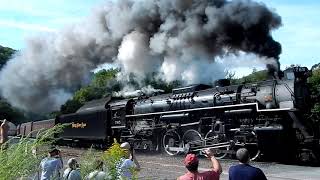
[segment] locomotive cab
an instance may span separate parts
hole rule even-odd
[[[306,81],[306,80],[310,75],[309,71],[307,67],[293,67],[286,69],[284,72],[284,78],[288,80],[294,80],[298,82],[302,81]]]

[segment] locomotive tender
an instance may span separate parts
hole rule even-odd
[[[73,114],[63,115],[56,118],[54,123],[71,123],[60,135],[60,139],[78,141],[82,143],[95,141],[96,143],[105,145],[111,143],[113,138],[117,138],[121,141],[129,141],[138,149],[165,151],[168,155],[175,155],[179,153],[191,151],[199,151],[207,147],[215,148],[217,157],[222,158],[229,154],[233,155],[237,148],[244,147],[248,148],[253,159],[260,157],[272,158],[278,160],[292,160],[292,158],[301,158],[314,159],[318,156],[317,151],[319,144],[319,125],[309,119],[305,118],[304,114],[310,111],[310,95],[307,83],[309,72],[306,67],[293,67],[284,71],[282,77],[250,84],[236,85],[230,85],[229,80],[219,80],[215,83],[214,87],[202,84],[173,89],[172,93],[148,97],[143,95],[132,99],[114,100],[107,98],[89,102]]]

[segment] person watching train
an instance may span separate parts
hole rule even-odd
[[[63,161],[62,159],[60,150],[54,147],[52,147],[48,154],[48,156],[43,159],[42,160],[40,163],[41,173],[40,180],[47,180],[56,179],[60,179],[60,171],[62,170],[63,166]]]
[[[81,179],[81,174],[79,170],[79,165],[76,159],[74,158],[70,158],[67,163],[68,167],[64,172],[63,177],[64,180],[81,180],[82,178]]]
[[[211,160],[212,166],[212,170],[201,172],[198,171],[199,161],[196,155],[191,153],[192,154],[187,154],[184,161],[185,166],[188,171],[187,173],[182,176],[178,177],[177,180],[219,180],[220,175],[222,172],[221,164],[219,162],[215,157],[213,151],[209,149],[206,149],[204,152],[207,157]]]
[[[140,171],[141,168],[139,163],[135,156],[133,148],[132,149],[130,145],[127,141],[123,143],[119,146],[127,152],[128,153],[124,156],[126,157],[121,158],[118,166],[118,172],[119,178],[120,180],[124,179],[127,180],[131,180],[133,177],[133,172],[136,171]]]
[[[237,165],[233,166],[229,168],[229,180],[267,180],[267,179],[265,175],[261,169],[249,165],[250,159],[249,151],[245,148],[241,148],[237,150],[236,154],[236,158],[238,159],[240,163]]]

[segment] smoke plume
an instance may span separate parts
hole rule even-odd
[[[149,96],[158,93],[163,93],[164,91],[165,90],[157,89],[153,88],[152,86],[148,85],[149,86],[142,87],[141,90],[137,90],[133,87],[129,86],[125,86],[122,90],[118,92],[115,92],[114,91],[113,96],[118,97],[135,97],[143,95],[147,95]]]
[[[107,2],[102,6],[94,10],[91,16],[79,23],[68,27],[54,34],[29,38],[25,49],[21,50],[14,58],[10,60],[0,73],[0,85],[1,95],[13,105],[29,111],[38,112],[46,112],[56,109],[71,96],[72,92],[81,86],[87,84],[90,80],[90,72],[101,64],[109,63],[118,65],[123,75],[135,74],[137,78],[142,78],[152,71],[160,74],[160,78],[167,81],[182,80],[187,83],[212,82],[214,79],[224,77],[224,61],[216,61],[232,54],[236,54],[240,52],[256,54],[257,59],[261,58],[263,63],[279,66],[278,58],[281,51],[281,45],[271,37],[271,30],[278,28],[281,24],[281,17],[261,3],[254,2],[250,0],[236,0],[232,1],[222,0],[120,0],[116,2]]]

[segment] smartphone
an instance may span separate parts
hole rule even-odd
[[[206,157],[208,157],[207,152],[206,154],[205,150],[201,150],[201,153]]]

